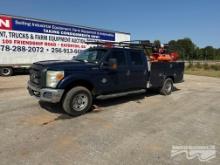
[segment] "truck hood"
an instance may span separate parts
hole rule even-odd
[[[47,61],[40,61],[33,64],[38,65],[40,65],[45,68],[49,69],[62,70],[76,70],[80,69],[81,70],[89,68],[93,66],[98,65],[96,64],[84,62],[73,60],[49,60]]]

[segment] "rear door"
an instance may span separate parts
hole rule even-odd
[[[140,50],[132,50],[128,51],[129,67],[130,68],[129,70],[130,74],[128,83],[129,87],[129,88],[133,89],[137,88],[137,89],[141,88],[145,88],[146,87],[146,83],[148,74],[147,65],[146,57],[141,53],[144,53]]]

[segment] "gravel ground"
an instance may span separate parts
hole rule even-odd
[[[20,76],[22,75],[6,78],[0,76],[0,165],[15,165],[13,164],[31,165],[46,164],[51,165],[70,165],[68,164],[87,165],[128,164],[132,165],[136,164],[140,165],[153,164],[201,164],[197,157],[188,161],[184,153],[171,158],[171,150],[173,145],[180,146],[205,146],[214,145],[216,149],[216,158],[211,159],[208,164],[220,164],[220,155],[219,157],[220,146],[220,79],[214,78],[186,75],[184,83],[176,84],[177,90],[171,95],[166,97],[152,92],[145,94],[124,97],[101,101],[96,102],[96,109],[92,112],[73,119],[60,110],[59,105],[52,105],[38,102],[35,98],[29,96],[26,89],[26,83],[29,76]]]

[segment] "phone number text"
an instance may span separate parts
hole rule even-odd
[[[71,53],[69,54],[74,53],[79,53],[83,50],[78,49],[74,49],[58,48],[50,48],[38,47],[34,47],[18,46],[4,45],[0,45],[0,51],[5,52],[15,52],[32,53]]]

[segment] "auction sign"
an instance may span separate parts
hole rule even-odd
[[[0,53],[6,53],[11,55],[16,54],[29,55],[40,54],[53,56],[58,54],[63,56],[64,55],[74,56],[84,49],[88,48],[86,42],[91,41],[115,41],[115,33],[113,32],[98,30],[92,28],[68,25],[64,24],[55,23],[47,21],[16,17],[6,16],[0,15]]]

